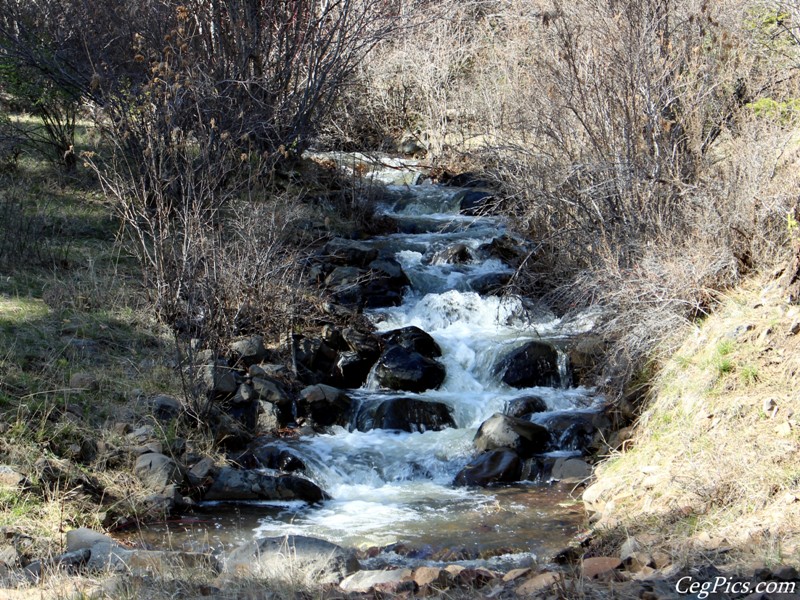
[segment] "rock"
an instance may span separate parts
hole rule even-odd
[[[256,433],[268,433],[280,428],[282,424],[280,417],[281,413],[272,402],[259,401],[256,413]],[[291,414],[291,405],[290,410],[289,414]]]
[[[420,142],[412,138],[407,138],[398,145],[398,151],[407,156],[414,156],[420,154],[425,154],[427,150]]]
[[[474,440],[475,447],[480,451],[494,450],[501,448],[509,448],[515,450],[519,457],[524,459],[545,451],[550,441],[550,434],[544,427],[527,421],[496,413],[480,426]]]
[[[562,576],[557,573],[551,572],[544,572],[536,575],[526,580],[516,588],[515,593],[519,596],[531,596],[538,595],[547,590],[553,587],[561,581]]]
[[[505,414],[510,417],[521,418],[531,414],[547,411],[548,408],[545,400],[538,396],[530,395],[532,396],[524,396],[512,399],[506,407]]]
[[[299,415],[309,417],[315,427],[328,427],[334,425],[346,426],[350,420],[352,401],[342,390],[322,384],[305,387],[300,393],[300,399],[298,403]]]
[[[444,589],[448,586],[450,577],[448,573],[439,567],[431,567],[423,566],[415,569],[412,576],[413,581],[421,588],[424,586],[431,586],[437,589]]]
[[[556,460],[551,472],[552,478],[561,481],[583,481],[592,475],[592,468],[583,460],[575,458],[562,458]]]
[[[497,483],[510,483],[519,481],[522,469],[522,463],[516,452],[507,448],[501,448],[480,454],[455,476],[454,485],[459,486],[477,486],[484,487]]]
[[[183,412],[183,406],[179,399],[166,395],[158,395],[149,402],[154,415],[158,420],[165,421],[170,421],[176,419]]]
[[[508,235],[504,235],[494,239],[489,243],[480,246],[479,252],[489,257],[498,259],[512,266],[517,266],[521,260],[528,254],[515,239]]]
[[[348,265],[360,267],[365,267],[371,262],[378,258],[378,250],[365,243],[341,238],[334,238],[326,244],[323,251],[326,255],[328,260],[333,263],[343,265]]]
[[[562,450],[577,450],[584,451],[591,447],[599,430],[605,434],[610,427],[610,420],[600,412],[582,412],[558,411],[534,415],[533,420],[550,431],[555,446]]]
[[[445,369],[441,364],[416,352],[408,350],[400,346],[395,345],[390,347],[380,358],[375,372],[380,385],[389,389],[416,392],[421,392],[431,389],[437,389],[445,379]]]
[[[275,445],[258,446],[254,451],[254,455],[262,467],[278,470],[284,472],[292,472],[305,470],[306,466],[301,459],[296,456],[290,451]]]
[[[300,585],[317,587],[321,584],[337,583],[343,578],[359,569],[359,565],[354,553],[330,542],[310,537],[290,535],[283,537],[262,538],[242,544],[233,550],[225,559],[224,572],[241,577],[283,581]]]
[[[434,265],[449,264],[465,264],[472,260],[472,254],[468,247],[464,244],[455,244],[435,252],[430,258],[429,263]]]
[[[777,581],[784,582],[797,581],[799,580],[798,571],[796,567],[789,565],[781,565],[774,568],[772,572],[772,579]]]
[[[583,577],[589,579],[605,579],[622,566],[622,561],[616,557],[593,557],[582,560],[582,567]]]
[[[455,427],[449,408],[445,403],[421,400],[410,398],[393,398],[380,403],[374,414],[373,423],[373,428],[408,431],[407,432],[439,431],[448,427]]]
[[[314,503],[329,499],[328,495],[312,482],[306,479],[290,475],[273,476],[247,470],[241,470],[230,468],[223,468],[219,472],[202,499],[209,501],[272,500],[302,500],[309,503]]]
[[[493,194],[489,191],[469,189],[458,193],[453,199],[458,202],[461,214],[472,216],[477,216],[485,212],[494,198]]]
[[[229,450],[234,450],[246,446],[253,438],[253,434],[246,428],[244,424],[227,414],[215,414],[213,420],[212,427],[215,443]]]
[[[110,537],[106,535],[88,528],[77,528],[67,532],[65,538],[67,552],[73,552],[85,549],[91,549],[95,544],[102,543],[115,544],[116,542]]]
[[[500,375],[503,382],[513,387],[521,388],[538,386],[557,387],[561,386],[561,380],[558,367],[558,352],[551,344],[537,341],[532,341],[512,351],[503,357],[495,367],[495,373]]]
[[[377,277],[381,277],[385,279],[394,287],[398,289],[410,285],[410,281],[402,268],[402,265],[395,258],[381,258],[370,263],[369,268],[373,275]]]
[[[354,286],[364,282],[368,276],[368,271],[350,266],[338,266],[325,278],[325,284],[329,287],[334,288],[342,286]]]
[[[25,476],[17,472],[13,467],[6,465],[0,465],[0,487],[16,488],[24,484],[26,479]]]
[[[209,477],[213,477],[215,470],[215,460],[209,457],[204,457],[194,464],[189,470],[187,475],[192,486],[200,486],[206,484]]]
[[[513,569],[505,574],[502,579],[505,583],[516,580],[530,573],[531,568],[527,567],[525,568],[521,568]]]
[[[99,389],[99,383],[97,378],[94,374],[86,372],[78,372],[71,375],[69,382],[69,387],[74,390],[79,391],[95,391]]]
[[[416,326],[410,326],[390,331],[381,335],[388,346],[392,345],[396,345],[410,351],[418,353],[427,358],[434,358],[442,356],[441,349],[432,336]]]
[[[381,343],[379,338],[371,334],[365,333],[352,328],[346,328],[342,330],[342,337],[347,345],[351,350],[359,355],[366,357],[373,357],[373,361],[379,357],[381,352]]]
[[[232,342],[229,347],[234,359],[234,363],[243,365],[247,367],[266,361],[270,357],[270,353],[264,346],[263,337],[259,335],[253,335]]]
[[[251,385],[257,399],[277,404],[286,404],[291,402],[291,399],[281,383],[275,380],[261,377],[253,377]]]
[[[162,454],[154,453],[149,453],[138,456],[134,468],[134,472],[143,484],[149,489],[155,492],[159,493],[165,490],[168,486],[173,485],[180,486],[183,481],[183,476],[180,468],[175,461],[171,458]]]
[[[499,293],[513,278],[513,273],[488,273],[473,278],[469,280],[469,285],[472,290],[481,295],[490,295]]]
[[[285,365],[270,363],[263,363],[256,365],[251,365],[248,369],[248,373],[251,377],[256,378],[270,379],[276,377],[289,375],[289,371]]]
[[[339,586],[342,591],[350,593],[366,593],[380,586],[385,591],[387,584],[394,584],[402,582],[411,578],[412,574],[411,569],[398,569],[396,570],[375,570],[359,571],[350,575],[340,582]]]
[[[360,355],[356,352],[340,352],[333,369],[333,372],[329,378],[330,382],[345,388],[352,389],[359,388],[365,383],[372,368],[378,357]]]
[[[233,371],[228,365],[226,361],[219,360],[212,364],[202,365],[199,369],[199,374],[207,392],[216,395],[228,395],[233,394],[237,391],[238,383],[235,375]]]

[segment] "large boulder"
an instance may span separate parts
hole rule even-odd
[[[323,251],[328,261],[337,264],[361,267],[365,267],[378,258],[378,250],[368,244],[362,242],[340,238],[336,238],[329,241],[325,246]]]
[[[409,326],[390,331],[381,335],[387,345],[397,345],[408,350],[416,352],[427,358],[433,358],[442,356],[441,349],[432,336],[416,326]]]
[[[288,475],[268,475],[254,471],[229,468],[222,468],[202,498],[207,501],[277,500],[302,500],[312,504],[329,498],[330,497],[311,481],[299,477]]]
[[[317,427],[328,427],[334,425],[346,426],[350,420],[352,401],[342,390],[322,384],[305,387],[300,393],[298,404],[299,413],[311,420],[313,425]]]
[[[481,425],[474,439],[474,446],[481,451],[487,451],[502,448],[509,448],[515,450],[520,457],[524,459],[545,451],[550,443],[550,434],[546,428],[530,422],[498,413],[495,413]]]
[[[507,448],[500,448],[480,454],[455,476],[454,485],[459,486],[479,486],[484,487],[496,483],[509,483],[519,481],[522,473],[522,461],[514,450]]]
[[[487,273],[473,278],[469,280],[469,285],[472,290],[481,295],[491,295],[496,294],[501,291],[511,280],[514,274],[505,272],[497,272],[495,273]]]
[[[538,386],[559,387],[561,382],[558,364],[558,353],[555,347],[549,343],[537,341],[531,341],[505,355],[495,366],[495,373],[499,375],[505,384],[518,388],[524,388]]]
[[[303,536],[290,535],[283,537],[262,538],[247,542],[234,549],[226,558],[223,569],[231,575],[243,577],[256,577],[261,580],[277,580],[305,587],[312,586],[317,587],[321,584],[337,583],[350,574],[358,570],[360,566],[354,552],[324,540]]]
[[[394,344],[380,357],[375,371],[379,384],[388,389],[418,392],[438,388],[444,380],[446,375],[445,368],[438,362],[419,353]]]
[[[455,427],[449,408],[444,403],[421,400],[410,398],[395,398],[383,401],[375,411],[373,421],[373,428],[400,430],[410,432],[439,431],[448,427]]]

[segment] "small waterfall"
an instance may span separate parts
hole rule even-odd
[[[452,486],[455,475],[476,455],[473,439],[480,424],[518,397],[536,395],[544,401],[549,415],[593,410],[599,401],[590,390],[572,387],[567,355],[559,350],[558,367],[561,387],[511,388],[502,381],[495,366],[506,354],[534,340],[558,342],[577,332],[572,323],[564,323],[549,311],[520,298],[482,295],[474,289],[480,278],[514,273],[512,268],[491,252],[492,241],[509,234],[502,219],[467,217],[459,214],[457,190],[429,184],[387,187],[388,201],[381,212],[401,224],[401,233],[372,239],[370,243],[384,255],[398,260],[412,284],[401,305],[367,312],[378,331],[384,332],[413,325],[429,333],[441,348],[446,377],[440,388],[422,393],[399,393],[380,389],[373,369],[364,388],[348,391],[360,409],[349,428],[335,427],[329,433],[279,442],[306,463],[306,474],[328,492],[333,499],[315,507],[287,505],[258,518],[255,535],[308,534],[348,546],[384,546],[400,542],[433,552],[426,560],[434,560],[436,548],[470,547],[477,557],[484,551],[528,559],[564,542],[564,518],[558,509],[565,496],[550,487],[530,460],[523,472],[531,481],[502,488],[478,489]],[[372,428],[371,411],[382,402],[400,397],[445,404],[457,427],[412,433]],[[557,447],[536,460],[579,454],[578,449]]]

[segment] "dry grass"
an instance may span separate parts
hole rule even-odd
[[[635,428],[634,443],[607,459],[597,470],[597,482],[588,496],[601,495],[595,506],[604,511],[599,527],[655,535],[658,543],[685,560],[726,546],[753,555],[769,564],[800,561],[800,430],[796,421],[800,405],[800,385],[796,377],[800,370],[800,308],[785,304],[775,284],[763,286],[763,280],[755,280],[730,294],[716,313],[692,328],[684,343],[659,371],[653,383],[652,397]]]

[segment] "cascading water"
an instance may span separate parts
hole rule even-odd
[[[367,311],[377,330],[383,332],[413,325],[429,333],[440,346],[447,377],[439,389],[416,393],[382,391],[372,376],[362,389],[348,391],[364,415],[369,407],[391,398],[411,398],[444,403],[450,410],[456,427],[412,433],[379,429],[358,431],[358,414],[348,428],[334,427],[328,433],[277,442],[305,462],[307,475],[333,498],[313,507],[299,502],[263,503],[249,511],[250,524],[238,514],[235,524],[253,529],[237,537],[300,534],[323,538],[344,546],[367,548],[399,544],[414,550],[400,556],[385,550],[380,560],[432,560],[443,550],[450,559],[500,556],[515,565],[560,549],[574,532],[582,516],[569,505],[569,492],[539,480],[492,488],[454,487],[454,477],[477,454],[472,441],[480,424],[495,413],[502,412],[513,398],[534,394],[545,400],[548,411],[534,416],[539,421],[575,411],[595,411],[600,401],[591,390],[566,386],[514,389],[503,383],[494,368],[503,355],[531,340],[559,340],[581,333],[581,323],[564,324],[551,313],[515,297],[484,296],[474,291],[475,283],[485,276],[514,273],[508,265],[480,249],[506,233],[504,223],[497,218],[469,217],[459,214],[456,189],[427,184],[412,186],[387,186],[389,201],[382,211],[400,224],[401,233],[373,239],[370,243],[384,255],[399,260],[411,283],[400,306]],[[456,244],[463,244],[465,261],[452,264],[437,254]],[[551,456],[580,455],[564,439]],[[559,373],[565,385],[570,378],[562,359]]]

